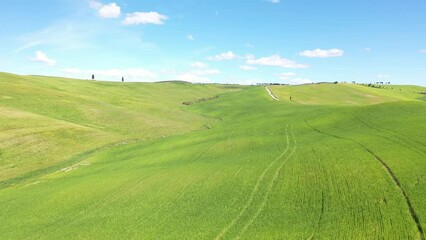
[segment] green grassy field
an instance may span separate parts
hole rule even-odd
[[[275,86],[269,87],[281,101],[274,101],[262,86],[248,87],[178,83],[111,83],[4,74],[0,74],[0,239],[423,239],[426,225],[426,106],[423,95],[415,93],[426,88],[395,85],[393,89],[378,89],[349,84],[290,86]],[[215,97],[207,102],[199,100]],[[181,103],[195,102],[188,106]]]

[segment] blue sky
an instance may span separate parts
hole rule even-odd
[[[426,85],[426,0],[362,0],[352,1],[330,0],[104,0],[3,0],[0,9],[0,71],[27,74],[50,75],[81,78],[89,78],[93,72],[97,79],[119,81],[123,75],[127,81],[145,81],[184,80],[194,82],[232,83],[249,84],[261,82],[276,82],[293,84],[324,81],[389,82],[397,84],[409,84]]]

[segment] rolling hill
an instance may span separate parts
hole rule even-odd
[[[424,239],[426,220],[426,104],[422,95],[417,93],[426,89],[412,86],[394,86],[384,89],[349,84],[289,86],[270,86],[271,90],[281,101],[274,101],[262,86],[200,85],[178,82],[152,83],[111,83],[36,76],[24,76],[2,73],[0,77],[0,239],[302,239]]]

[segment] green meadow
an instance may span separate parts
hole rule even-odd
[[[426,215],[426,97],[418,92],[426,92],[426,88],[414,86],[389,86],[378,88],[348,84],[316,84],[297,86],[272,86],[268,87],[280,101],[273,100],[263,86],[248,86],[208,84],[202,85],[179,82],[141,83],[116,83],[0,73],[0,239],[421,239],[425,239]]]

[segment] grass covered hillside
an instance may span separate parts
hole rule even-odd
[[[21,178],[25,172],[32,174],[56,164],[61,168],[76,161],[77,154],[89,154],[105,145],[106,148],[131,142],[179,134],[204,128],[217,120],[187,111],[181,102],[216,96],[228,92],[238,90],[233,88],[210,85],[194,85],[187,83],[118,83],[87,81],[35,76],[22,76],[0,73],[0,186],[9,183],[12,179]]]
[[[361,105],[376,104],[388,102],[405,101],[412,101],[420,99],[424,96],[418,93],[426,90],[426,88],[414,86],[403,86],[383,85],[378,88],[366,86],[368,85],[344,84],[306,84],[308,85],[296,86],[288,86],[284,87],[278,86],[272,86],[270,87],[278,97],[283,100],[289,100],[291,95],[293,101],[297,103],[311,105]]]
[[[329,85],[275,86],[269,88],[281,101],[274,101],[263,86],[245,87],[175,83],[111,83],[0,74],[0,124],[1,128],[0,157],[0,239],[425,239],[426,218],[426,104],[421,95],[402,85],[401,91],[345,84]],[[220,97],[205,101],[196,100],[215,96]],[[194,104],[183,105],[186,100]]]

